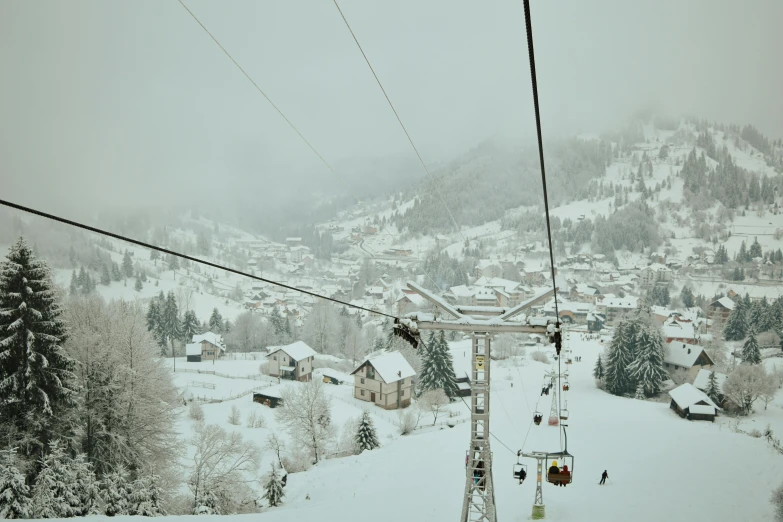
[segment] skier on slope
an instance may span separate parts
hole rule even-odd
[[[599,485],[603,485],[608,477],[607,471],[605,469],[603,473],[602,472],[601,480],[599,483]]]

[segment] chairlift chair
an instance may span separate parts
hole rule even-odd
[[[566,401],[563,408],[560,411],[559,418],[564,421],[568,419],[569,415],[567,407],[567,401]]]
[[[553,461],[558,462],[558,473],[554,473],[550,472],[551,466],[547,468],[546,480],[550,483],[557,485],[561,483],[568,484],[572,483],[574,470],[574,457],[565,450],[561,452],[548,454],[546,463],[549,465]],[[564,466],[568,466],[568,473],[563,473]]]
[[[533,417],[533,421],[536,425],[540,425],[543,419],[543,415],[538,411],[535,411]]]
[[[518,462],[513,466],[513,478],[520,481],[520,485],[524,481],[527,475],[527,466]]]

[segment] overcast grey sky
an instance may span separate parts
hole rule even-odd
[[[138,207],[166,202],[191,202],[203,205],[266,200],[319,187],[313,181],[345,183],[331,175],[175,0],[108,2],[104,0],[0,0],[0,165],[3,198],[72,214],[97,200]],[[754,124],[774,138],[783,136],[783,104],[780,59],[783,1],[673,0],[533,0],[532,6],[543,123],[546,133],[594,131],[613,125],[637,109],[654,106],[674,114],[687,113],[714,120]],[[533,126],[522,0],[485,2],[457,0],[343,0],[340,4],[427,163],[447,160],[488,137],[529,135]],[[372,159],[411,161],[414,155],[332,2],[328,0],[186,0],[193,11],[323,155],[336,166]]]

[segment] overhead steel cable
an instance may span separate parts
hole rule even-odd
[[[552,281],[556,323],[559,327],[559,315],[557,289],[555,278],[555,269],[553,243],[552,239],[546,177],[542,135],[539,104],[532,27],[529,0],[523,0],[531,78],[538,146],[545,210],[547,232],[550,254],[550,266]],[[561,356],[558,352],[558,416],[561,416],[561,402],[562,398],[561,387]]]
[[[197,258],[125,236],[88,225],[79,222],[21,205],[0,199],[0,205],[15,209],[78,228],[133,244],[200,264],[280,287],[317,298],[325,300],[370,313],[395,319],[399,319],[397,316],[359,306],[313,292],[251,274]]]
[[[337,0],[333,0],[336,7],[368,66],[388,103],[414,151],[426,174],[436,183],[437,180],[430,172],[394,106],[362,47],[340,7]],[[436,191],[455,228],[462,238],[463,242],[466,239],[442,195]]]

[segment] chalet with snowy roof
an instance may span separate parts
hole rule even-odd
[[[690,383],[686,383],[669,391],[668,393],[671,399],[670,408],[676,412],[680,416],[689,420],[704,420],[713,421],[718,413],[721,409],[703,392]]]
[[[596,288],[587,284],[579,283],[572,287],[569,293],[569,299],[575,301],[579,301],[591,303],[595,303],[596,296],[600,294],[600,291]]]
[[[724,296],[712,302],[709,306],[709,312],[712,319],[725,322],[730,314],[735,309],[736,303],[731,298]]]
[[[225,344],[221,335],[211,332],[207,332],[203,334],[194,335],[190,343],[186,344],[186,357],[188,362],[199,362],[209,360],[215,360],[224,355],[226,349]]]
[[[469,376],[466,371],[463,376],[457,377],[456,381],[457,385],[457,397],[471,397],[471,385]]]
[[[671,318],[665,322],[662,328],[664,340],[667,343],[678,342],[694,345],[698,344],[699,338],[692,322],[686,321],[682,321]]]
[[[597,332],[601,330],[603,326],[605,319],[603,315],[595,313],[588,313],[586,319],[588,331],[593,332]]]
[[[474,282],[474,286],[492,289],[496,294],[499,306],[514,306],[523,301],[527,293],[525,288],[521,283],[514,281],[497,277],[481,277]]]
[[[284,240],[289,247],[301,245],[302,243],[302,238],[300,237],[288,237]]]
[[[673,274],[672,270],[660,263],[654,263],[646,267],[641,270],[639,275],[640,279],[640,283],[642,287],[649,287],[658,282],[668,282],[672,280]]]
[[[397,299],[395,304],[396,304],[398,315],[401,316],[419,309],[426,304],[426,301],[420,294],[403,292]]]
[[[486,277],[488,278],[499,277],[502,275],[502,269],[498,261],[494,260],[486,259],[480,259],[475,268],[475,274],[477,278]]]
[[[630,296],[627,296],[622,298],[617,297],[604,299],[597,308],[597,311],[604,313],[606,318],[606,324],[612,326],[616,325],[624,314],[636,309],[638,306],[638,298]]]
[[[352,374],[354,378],[354,398],[369,402],[386,409],[392,409],[405,408],[411,404],[412,392],[412,378],[416,373],[400,352],[391,352],[375,356],[363,362]]]
[[[665,343],[664,367],[670,370],[685,369],[688,374],[688,380],[694,380],[700,369],[711,369],[714,363],[701,346],[679,342]]]
[[[269,375],[282,379],[286,379],[306,382],[312,379],[313,362],[316,352],[303,341],[298,341],[289,345],[270,348],[270,353],[266,356],[268,363],[268,369]]]

